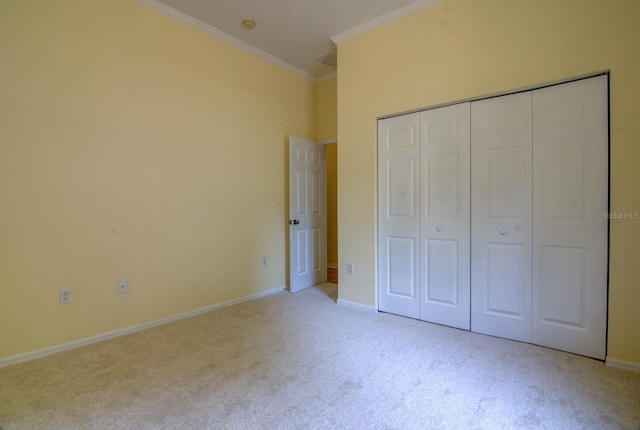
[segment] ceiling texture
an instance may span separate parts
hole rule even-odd
[[[337,65],[330,65],[335,58],[336,44],[369,30],[424,8],[443,0],[133,0],[138,3],[178,20],[186,24],[281,66],[305,78],[318,81],[335,75]],[[255,21],[254,29],[246,29],[242,22],[247,19]]]

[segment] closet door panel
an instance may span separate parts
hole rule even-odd
[[[605,215],[608,210],[608,113],[607,76],[601,76],[533,91],[534,125],[534,143],[533,292],[533,342],[539,344],[601,359],[605,359],[606,335],[608,221]]]
[[[386,255],[388,275],[388,281],[387,294],[396,298],[404,298],[411,301],[415,300],[416,293],[415,276],[415,264],[416,257],[415,253],[416,245],[416,239],[409,237],[387,236],[387,250]]]
[[[469,330],[470,326],[470,103],[465,103],[420,112],[420,126],[421,140],[420,147],[421,165],[420,184],[421,206],[420,236],[422,245],[421,250],[420,283],[422,300],[420,318],[424,320]]]
[[[424,260],[425,268],[425,290],[424,301],[430,304],[436,304],[455,307],[459,304],[458,295],[458,241],[452,240],[426,239],[425,248],[426,251]]]
[[[379,310],[409,317],[418,318],[420,305],[418,281],[419,251],[419,115],[415,113],[378,121],[378,213],[379,231],[378,235],[379,299]]]
[[[494,315],[499,315],[521,319],[525,319],[525,309],[526,283],[524,277],[526,271],[525,267],[527,263],[526,258],[527,253],[525,248],[521,245],[492,243],[486,245],[486,271],[488,275],[487,284],[487,294],[485,311]]]
[[[531,92],[478,101],[471,104],[472,131],[471,142],[472,221],[471,226],[471,274],[472,296],[471,330],[478,332],[523,341],[531,341],[531,257],[532,235],[531,227],[532,161]]]

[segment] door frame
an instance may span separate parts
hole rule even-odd
[[[325,250],[328,254],[328,235],[329,231],[328,228],[328,210],[327,183],[327,168],[326,155],[325,158],[325,164],[324,168],[325,178],[325,219],[326,233],[327,239],[325,242]],[[337,146],[337,138],[330,138],[317,142],[320,144],[324,145],[326,148],[330,146]],[[325,262],[328,270],[328,257],[329,256],[325,255]],[[338,269],[339,265],[339,262],[336,262],[337,266],[330,266],[333,268]],[[336,181],[337,183],[337,176]]]

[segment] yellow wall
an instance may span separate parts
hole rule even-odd
[[[284,286],[285,282],[287,155],[287,134],[316,138],[316,84],[128,0],[20,0],[0,3],[0,358],[44,348]],[[59,305],[59,289],[72,288],[72,304]],[[117,279],[129,279],[129,293],[117,295]],[[269,258],[267,267],[261,265],[262,256]]]
[[[334,267],[338,267],[338,235],[337,200],[337,145],[327,145],[327,171],[327,265]],[[335,78],[318,83],[317,88],[317,140],[321,141],[337,138],[337,79]]]
[[[340,176],[339,203],[339,247],[341,267],[352,261],[355,265],[355,275],[341,277],[339,293],[341,300],[376,307],[376,117],[520,88],[604,70],[611,70],[611,210],[618,212],[640,211],[640,183],[637,172],[640,161],[640,107],[640,57],[637,53],[637,45],[640,41],[640,2],[633,0],[445,0],[431,7],[339,44],[338,104]],[[640,363],[640,335],[638,265],[640,250],[640,220],[612,220],[610,239],[610,282],[608,352],[609,358]]]
[[[337,78],[333,78],[321,82],[317,84],[317,141],[321,141],[337,138]]]

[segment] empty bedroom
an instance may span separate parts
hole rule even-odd
[[[639,2],[632,0],[91,0],[0,0],[0,429],[640,429],[640,287],[637,276],[640,248],[640,109]]]

